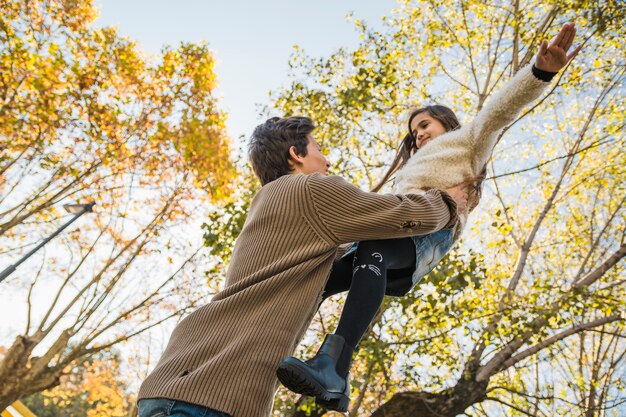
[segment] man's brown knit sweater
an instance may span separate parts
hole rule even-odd
[[[447,194],[437,190],[428,191],[425,195],[382,195],[364,192],[336,176],[295,174],[284,176],[264,186],[253,199],[244,228],[237,241],[227,273],[225,289],[216,295],[210,303],[199,308],[178,324],[159,363],[141,386],[138,399],[165,398],[189,402],[227,413],[234,417],[266,417],[270,414],[277,381],[275,374],[277,366],[284,357],[292,354],[316,311],[339,244],[361,240],[395,238],[428,233],[453,226],[457,222],[455,204]]]

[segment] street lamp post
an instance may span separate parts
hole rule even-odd
[[[64,209],[70,213],[75,213],[74,217],[60,227],[52,234],[24,256],[15,264],[11,265],[3,270],[0,274],[0,283],[12,273],[16,270],[16,268],[48,242],[58,235],[62,231],[86,212],[93,212],[93,207],[97,203],[92,202],[87,204],[64,204]]]

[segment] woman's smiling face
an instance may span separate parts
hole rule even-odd
[[[427,111],[425,111],[416,115],[411,122],[411,131],[412,135],[415,139],[415,143],[418,148],[420,148],[430,141],[443,134],[446,133],[446,129],[441,122],[431,116]]]

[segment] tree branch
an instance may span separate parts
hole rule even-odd
[[[606,221],[604,226],[590,246],[589,250],[576,274],[574,276],[574,281],[578,281],[580,278],[586,265],[591,257],[591,256],[598,246],[601,238],[607,230],[626,201],[626,194],[619,203],[616,208]]]
[[[499,368],[499,371],[506,369],[527,358],[528,357],[533,355],[547,347],[570,336],[595,327],[601,326],[605,324],[617,321],[623,318],[619,315],[613,315],[587,323],[574,326],[547,339],[513,356],[502,364]]]
[[[486,178],[488,180],[496,179],[535,170],[553,162],[571,157],[584,152],[590,149],[600,146],[604,145],[609,144],[616,141],[616,139],[610,139],[605,141],[600,140],[576,151],[574,154],[570,153],[547,160],[540,163],[534,166],[516,171],[512,171],[501,174],[491,176]],[[626,125],[622,125],[622,129]]]
[[[605,274],[608,270],[618,263],[626,254],[626,244],[622,244],[613,254],[600,265],[592,271],[579,279],[573,286],[575,288],[580,288],[588,286],[592,284]]]

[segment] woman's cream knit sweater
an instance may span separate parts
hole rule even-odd
[[[405,194],[411,193],[420,194],[431,188],[447,189],[466,181],[474,181],[479,178],[491,155],[500,131],[514,120],[525,106],[538,98],[549,83],[538,79],[532,72],[532,65],[520,69],[494,96],[490,98],[472,121],[457,130],[448,132],[429,142],[415,153],[396,175],[394,192]],[[475,207],[479,196],[475,193],[470,193],[469,207]],[[460,229],[464,224],[467,216],[461,216]]]

